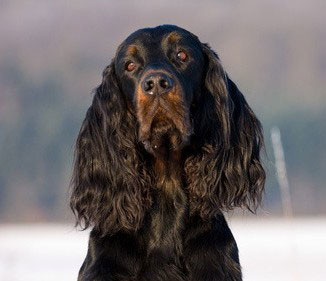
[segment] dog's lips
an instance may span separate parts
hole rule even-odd
[[[167,151],[176,151],[181,149],[188,144],[191,133],[187,134],[182,133],[176,126],[174,122],[169,118],[161,114],[156,114],[150,123],[148,131],[140,138],[146,150],[152,153],[154,153],[160,150]]]

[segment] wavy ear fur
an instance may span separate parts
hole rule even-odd
[[[136,119],[132,113],[127,110],[126,103],[117,83],[113,62],[104,70],[102,83],[96,90],[92,104],[88,110],[76,142],[74,167],[72,183],[71,207],[76,216],[77,224],[85,229],[92,226],[103,235],[109,232],[113,233],[120,230],[133,231],[138,229],[142,221],[145,210],[150,203],[148,189],[150,178],[140,158],[143,153],[138,153],[138,148]]]
[[[247,103],[244,97],[237,87],[228,77],[224,71],[218,56],[204,43],[202,47],[206,58],[206,75],[200,99],[193,114],[195,131],[193,153],[185,160],[185,170],[190,198],[190,209],[193,213],[198,212],[201,217],[208,219],[222,210],[229,210],[235,207],[245,207],[252,211],[256,210],[261,200],[265,179],[265,173],[260,160],[260,151],[263,146],[263,137],[261,124]]]

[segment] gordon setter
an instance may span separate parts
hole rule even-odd
[[[265,180],[265,173],[260,160],[260,151],[263,145],[263,138],[261,125],[241,93],[223,69],[218,55],[206,44],[201,43],[195,35],[181,28],[171,25],[163,25],[153,28],[141,29],[133,33],[118,47],[115,57],[103,73],[102,83],[96,88],[92,104],[88,110],[77,139],[72,184],[71,207],[76,216],[78,224],[85,228],[92,227],[87,254],[79,273],[78,281],[102,281],[106,280],[133,281],[203,281],[242,280],[237,245],[222,213],[237,207],[244,207],[254,211],[260,203]]]

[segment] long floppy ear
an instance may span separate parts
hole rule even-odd
[[[206,69],[204,85],[200,97],[193,113],[195,135],[193,140],[194,144],[193,154],[185,160],[185,169],[190,197],[190,210],[194,213],[198,212],[202,218],[209,218],[214,216],[222,210],[229,210],[235,207],[245,207],[254,212],[261,201],[265,180],[265,173],[260,160],[260,151],[263,146],[263,137],[261,124],[250,108],[242,94],[224,71],[218,57],[207,45],[203,43],[203,51],[206,57]]]
[[[70,205],[77,219],[77,224],[85,229],[92,226],[103,235],[109,232],[113,233],[122,229],[129,231],[136,230],[141,224],[145,210],[150,203],[148,191],[149,177],[138,152],[137,129],[135,117],[127,109],[127,105],[118,85],[113,62],[104,70],[102,83],[97,87],[92,104],[88,110],[76,142],[74,168],[72,182],[72,192]]]

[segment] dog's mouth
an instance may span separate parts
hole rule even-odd
[[[152,116],[147,115],[145,120],[142,118],[143,122],[140,122],[139,133],[139,137],[147,151],[154,154],[161,153],[165,154],[172,151],[176,151],[181,149],[188,144],[190,136],[192,132],[189,120],[188,115],[182,116],[176,114],[172,112],[168,112],[160,107],[159,105]]]
[[[165,152],[173,150],[178,150],[182,145],[182,136],[180,131],[176,127],[173,121],[169,117],[162,118],[162,115],[156,114],[153,119],[150,130],[149,138],[148,140],[151,146],[151,149],[155,151],[165,151]]]

